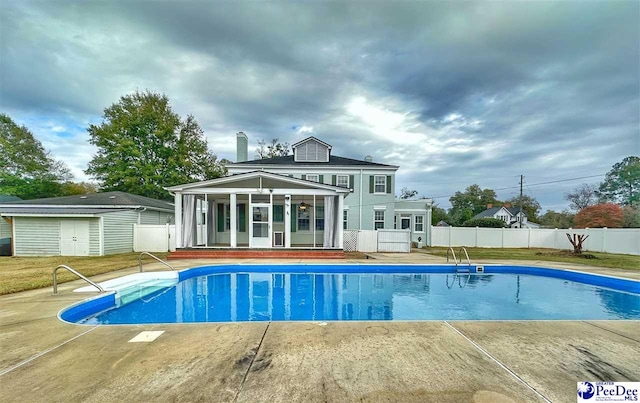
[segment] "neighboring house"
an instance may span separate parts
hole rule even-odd
[[[98,256],[133,251],[133,224],[164,224],[173,222],[174,206],[168,202],[122,192],[106,192],[92,194],[0,203],[0,216],[9,226],[13,240],[13,256]]]
[[[519,207],[512,207],[508,202],[503,206],[494,207],[490,204],[487,205],[487,209],[473,217],[474,219],[483,218],[495,218],[504,221],[510,228],[539,228],[539,224],[528,221],[527,214],[523,211],[521,212]]]
[[[227,164],[228,176],[207,181],[175,186],[166,189],[175,195],[176,219],[176,244],[178,248],[234,248],[238,247],[261,248],[284,247],[339,249],[343,248],[343,230],[352,229],[368,230],[402,228],[410,229],[415,242],[419,236],[426,244],[431,222],[431,200],[395,201],[395,176],[398,166],[373,162],[370,156],[359,160],[332,155],[332,146],[314,137],[310,137],[292,145],[294,155],[247,161],[248,143],[246,135],[240,131],[237,135],[237,163]]]

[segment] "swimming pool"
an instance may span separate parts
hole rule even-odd
[[[484,266],[484,273],[463,273],[455,274],[455,266],[415,265],[219,265],[200,267],[172,273],[165,272],[162,279],[157,278],[120,286],[116,292],[86,301],[62,311],[59,318],[68,322],[87,324],[190,323],[197,322],[379,320],[557,320],[640,319],[640,282],[636,281],[563,270],[520,266]]]

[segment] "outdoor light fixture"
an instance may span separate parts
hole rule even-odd
[[[307,204],[303,202],[299,205],[299,209],[302,211],[305,211],[307,208]]]

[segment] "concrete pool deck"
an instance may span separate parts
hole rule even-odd
[[[59,285],[60,295],[52,296],[50,288],[0,296],[0,401],[181,401],[244,402],[337,401],[468,402],[575,401],[577,381],[640,381],[640,321],[480,321],[352,322],[277,322],[107,326],[80,326],[63,323],[56,316],[59,310],[88,296],[70,292],[84,285],[80,280]],[[503,261],[499,263],[555,267],[639,279],[637,271],[598,268],[545,262]],[[362,263],[442,263],[443,259],[417,253],[406,256],[375,254],[376,260],[356,261]],[[165,331],[149,344],[128,342],[142,331]],[[97,282],[136,272],[136,267],[92,277]],[[215,263],[229,263],[238,261],[189,261],[171,261],[178,268]],[[160,264],[147,264],[145,270],[160,270]],[[265,260],[241,260],[246,263],[265,263]]]

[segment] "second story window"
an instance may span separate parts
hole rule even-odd
[[[386,176],[384,175],[375,175],[374,178],[374,193],[386,193]]]
[[[319,175],[311,175],[307,174],[306,177],[307,180],[310,181],[315,182],[319,182]]]
[[[340,187],[347,188],[349,188],[349,176],[347,175],[337,175],[336,185]]]

